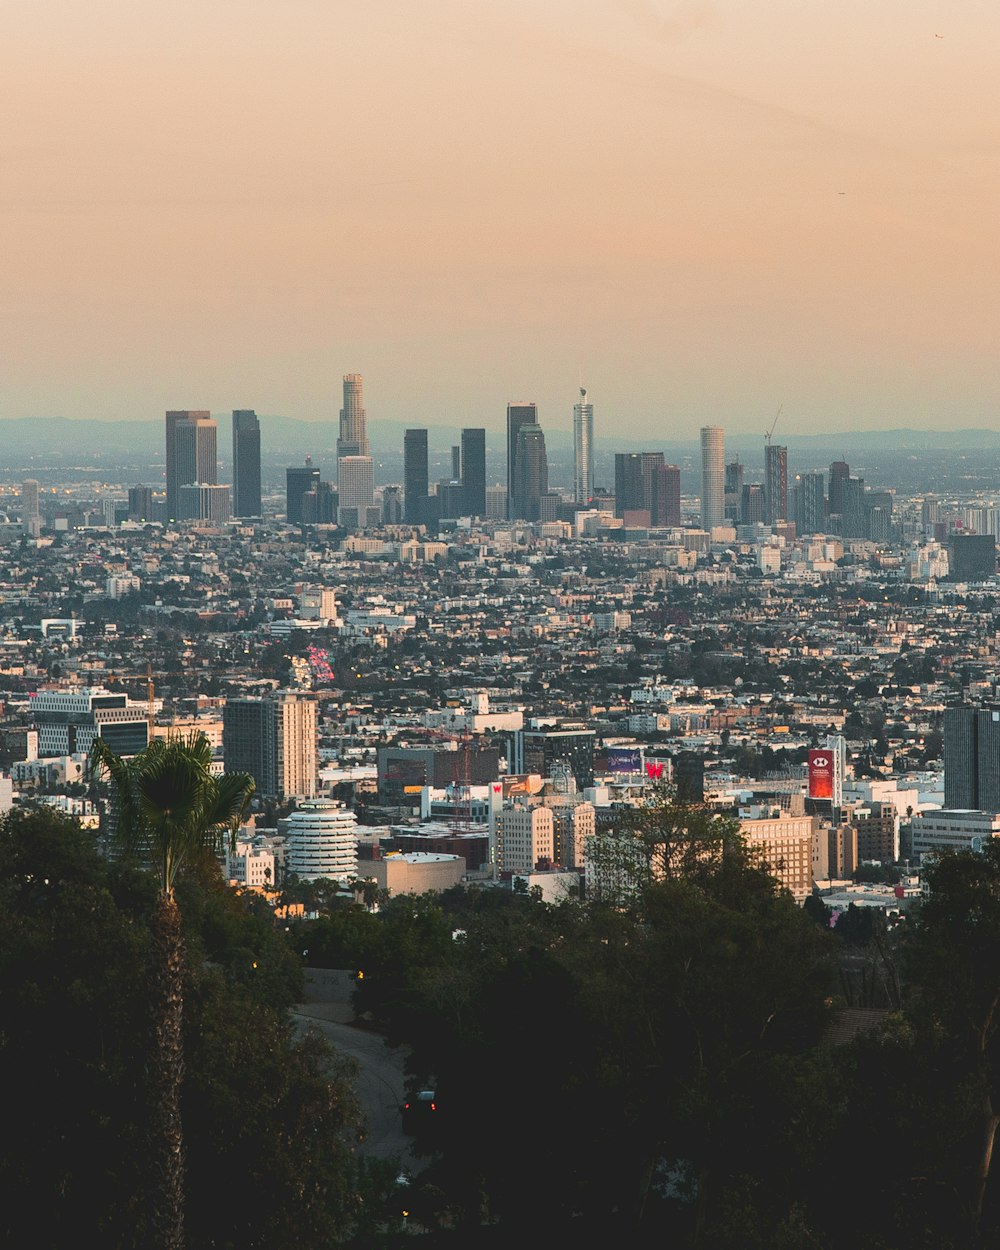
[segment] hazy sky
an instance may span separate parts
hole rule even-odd
[[[781,403],[784,433],[907,425],[940,428],[998,423],[1000,316],[1000,10],[994,0],[841,0],[835,6],[776,0],[198,0],[4,0],[0,12],[3,63],[0,135],[0,415],[162,419],[165,408],[254,409],[309,419],[335,419],[343,372],[364,373],[369,419],[500,425],[507,400],[536,399],[544,425],[567,427],[580,380],[591,389],[598,435],[693,436],[706,421],[762,434]]]

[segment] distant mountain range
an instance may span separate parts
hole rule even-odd
[[[165,428],[158,421],[107,421],[52,417],[0,419],[0,466],[24,467],[35,459],[50,466],[153,463],[163,461]],[[964,429],[947,432],[902,428],[894,429],[781,435],[773,441],[817,455],[821,450],[829,453],[824,459],[886,451],[897,455],[942,450],[954,455],[963,451],[1000,451],[1000,430]],[[297,459],[309,455],[324,461],[335,456],[337,421],[307,421],[288,417],[261,415],[263,457]],[[700,455],[698,439],[660,439],[598,436],[595,440],[597,450],[605,455],[622,450],[662,450],[675,459]],[[380,420],[369,422],[369,435],[375,455],[401,455],[404,423]],[[726,436],[727,453],[750,454],[751,460],[762,459],[763,435],[733,433]],[[443,452],[460,440],[460,426],[428,426],[431,447]],[[549,448],[562,456],[571,445],[570,431],[545,427]],[[219,414],[219,459],[229,461],[230,414]],[[504,453],[504,431],[498,427],[488,430],[487,438],[493,452]]]

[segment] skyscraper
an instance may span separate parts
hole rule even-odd
[[[647,511],[645,523],[649,524],[648,509],[644,489],[642,457],[640,453],[615,453],[615,515],[620,518],[624,518],[626,514]]]
[[[655,524],[676,527],[681,525],[681,491],[680,470],[677,465],[669,464],[663,466],[659,473],[659,502],[661,510],[661,518]]]
[[[814,471],[802,475],[798,480],[796,488],[798,500],[795,519],[798,534],[812,534],[824,532],[826,516],[825,477],[824,471]]]
[[[173,516],[179,518],[179,487],[193,484],[216,485],[218,481],[217,423],[208,416],[191,417],[177,421],[174,426],[174,461],[176,506]]]
[[[992,706],[981,708],[966,706],[945,708],[943,730],[944,804],[946,810],[962,809],[982,811],[993,814],[1000,812],[1000,707]]]
[[[369,524],[369,512],[374,506],[373,460],[369,455],[342,455],[338,462],[338,519],[341,524],[351,528],[363,528]]]
[[[705,529],[722,526],[725,520],[725,475],[724,452],[724,431],[722,427],[710,426],[701,428],[702,478],[702,522]]]
[[[302,692],[280,691],[267,698],[229,699],[223,708],[223,748],[226,771],[244,771],[253,775],[259,795],[280,799],[313,797],[316,790],[317,768],[316,730],[316,703],[313,697]]]
[[[727,518],[738,521],[740,517],[739,510],[744,474],[744,467],[740,461],[736,460],[725,465],[725,509]]]
[[[319,469],[312,466],[311,458],[307,457],[305,465],[288,467],[286,471],[286,518],[289,524],[301,524],[303,520],[303,498],[308,491],[316,491],[320,478]]]
[[[515,484],[518,435],[521,427],[527,424],[537,425],[537,405],[533,403],[514,403],[507,406],[507,472],[508,516],[512,518],[517,517],[518,513],[514,511],[516,492]]]
[[[410,428],[404,432],[404,518],[407,523],[414,524],[420,523],[423,512],[422,502],[429,495],[428,444],[428,431],[424,428]]]
[[[259,421],[254,410],[233,410],[232,417],[233,458],[233,490],[232,495],[233,515],[237,517],[257,517],[261,515],[261,486],[260,431]]]
[[[787,447],[769,443],[765,444],[765,482],[766,520],[770,526],[788,518]]]
[[[548,479],[547,458],[544,433],[540,425],[535,422],[527,422],[519,425],[515,455],[515,477],[513,483],[513,502],[510,513],[512,519],[539,520],[542,512],[542,497],[548,494]]]
[[[366,413],[363,403],[362,378],[361,374],[348,374],[343,377],[343,406],[340,412],[340,425],[337,443],[337,455],[338,461],[345,456],[370,456],[369,442],[366,431]]]
[[[176,471],[176,450],[175,431],[178,423],[184,421],[210,418],[210,412],[206,410],[168,410],[165,415],[165,435],[166,516],[169,520],[177,517],[177,487],[179,483]]]
[[[844,511],[844,485],[850,476],[850,470],[847,462],[839,461],[831,463],[829,471],[829,485],[828,512],[832,515],[842,516]]]
[[[462,429],[461,440],[461,475],[465,496],[465,508],[469,515],[475,517],[486,517],[486,428],[468,427]]]
[[[588,401],[586,388],[580,387],[580,401],[573,407],[574,484],[574,502],[585,506],[593,496],[593,404]]]

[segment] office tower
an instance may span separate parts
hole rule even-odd
[[[343,455],[338,462],[338,522],[350,528],[365,528],[369,523],[369,512],[374,503],[373,461],[369,455]]]
[[[814,471],[800,475],[796,485],[797,505],[795,519],[798,533],[805,535],[820,533],[825,531],[826,513],[825,477],[824,471]]]
[[[715,425],[701,428],[702,478],[702,522],[705,529],[710,529],[724,525],[725,519],[725,504],[724,429]]]
[[[219,484],[185,483],[178,487],[178,495],[177,520],[206,520],[218,523],[224,523],[230,520],[232,515],[231,490],[229,484]]]
[[[642,459],[640,453],[615,453],[615,515],[620,518],[624,518],[626,514],[646,511]],[[649,518],[647,514],[644,524],[649,524]]]
[[[676,527],[681,525],[681,488],[680,469],[676,464],[663,465],[658,472],[658,502],[661,512],[661,519],[653,523],[667,526]]]
[[[303,520],[302,511],[303,496],[309,491],[315,491],[320,479],[319,469],[312,466],[311,457],[307,457],[304,466],[295,466],[286,468],[286,518],[289,524],[301,524]]]
[[[520,429],[525,425],[537,426],[537,405],[533,403],[514,403],[507,406],[507,478],[508,516],[513,519],[519,515],[515,510],[517,492],[515,485],[517,462],[518,438]]]
[[[574,484],[574,502],[583,505],[588,504],[593,495],[593,404],[588,401],[586,388],[580,387],[580,401],[573,407]]]
[[[727,519],[736,521],[740,520],[739,508],[744,476],[744,466],[737,460],[726,464],[724,493],[725,501],[725,511]]]
[[[22,522],[31,517],[36,517],[40,515],[39,498],[39,482],[34,479],[27,479],[22,482],[21,493],[21,512]]]
[[[343,406],[340,412],[340,426],[337,444],[337,461],[346,456],[370,456],[369,442],[366,431],[366,412],[363,405],[362,378],[361,374],[348,374],[343,377]]]
[[[128,520],[149,521],[153,516],[153,493],[152,488],[141,485],[137,485],[128,489]]]
[[[493,520],[502,520],[507,518],[509,510],[508,505],[507,488],[501,485],[487,487],[486,494],[486,518]]]
[[[788,517],[787,447],[769,443],[765,444],[765,491],[766,523],[772,526]]]
[[[740,510],[740,519],[742,524],[747,525],[762,524],[765,519],[765,498],[763,485],[751,483],[743,486],[741,491]]]
[[[963,706],[945,708],[943,729],[944,805],[946,810],[972,810],[993,814],[1000,813],[1000,706],[990,706],[981,708]]]
[[[397,485],[390,485],[383,488],[382,495],[382,523],[388,525],[394,525],[402,523],[403,517],[403,508],[401,494],[401,488]]]
[[[147,746],[149,717],[146,700],[134,702],[125,694],[100,687],[83,687],[72,690],[43,690],[31,695],[29,701],[29,714],[38,732],[38,754],[43,757],[89,753],[97,736],[102,738],[111,750],[120,755],[135,755]]]
[[[832,515],[842,516],[844,511],[843,494],[844,485],[850,476],[849,466],[845,461],[832,462],[829,471],[829,485],[828,512]]]
[[[422,512],[422,502],[429,495],[428,448],[428,431],[423,428],[410,428],[404,432],[404,519],[408,524],[419,524]]]
[[[840,481],[841,517],[841,535],[850,540],[866,539],[867,535],[867,525],[865,511],[865,493],[864,478],[852,476]]]
[[[261,497],[260,425],[254,410],[233,410],[232,415],[232,434],[233,446],[232,469],[233,490],[232,494],[233,514],[237,517],[258,517],[262,514]]]
[[[451,449],[452,469],[451,480],[456,482],[461,480],[461,445],[453,445]]]
[[[465,508],[469,515],[475,517],[486,517],[486,428],[469,427],[462,430],[461,439],[461,478],[465,492]]]
[[[997,573],[996,540],[992,534],[963,534],[955,533],[948,538],[949,579],[955,581],[982,581],[991,580]]]
[[[540,519],[542,497],[548,493],[548,478],[547,459],[544,432],[539,424],[528,422],[519,425],[515,455],[515,471],[511,518],[533,521]]]
[[[195,483],[215,486],[218,480],[217,435],[217,423],[209,417],[193,417],[176,422],[174,429],[174,445],[175,495],[181,486]],[[179,496],[175,515],[179,515]]]
[[[165,415],[166,419],[165,426],[166,437],[165,456],[166,498],[166,515],[168,520],[176,518],[177,512],[177,487],[180,483],[176,468],[176,446],[175,431],[178,423],[193,420],[210,419],[210,412],[206,410],[168,410]]]
[[[514,773],[537,773],[543,777],[550,777],[559,760],[567,766],[581,790],[594,784],[594,759],[596,732],[580,724],[564,724],[560,726],[517,731],[512,735],[510,769]]]
[[[301,692],[279,691],[264,699],[229,699],[223,710],[223,750],[225,771],[244,771],[253,776],[259,795],[284,800],[290,798],[310,798],[315,794],[317,778],[316,701],[312,696]]]

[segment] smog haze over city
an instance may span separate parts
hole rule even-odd
[[[773,0],[750,6],[731,0],[544,0],[427,0],[324,0],[146,3],[13,0],[5,9],[4,235],[0,316],[5,331],[1,415],[144,420],[185,404],[222,412],[238,406],[313,421],[336,419],[338,375],[354,368],[367,376],[373,410],[400,423],[500,426],[506,401],[531,398],[556,429],[569,427],[568,395],[583,381],[613,423],[636,438],[695,438],[698,426],[715,421],[737,434],[763,432],[781,402],[785,434],[898,427],[940,430],[991,425],[997,409],[996,65],[1000,48],[1000,14],[980,0],[942,9],[926,0],[820,6]]]

